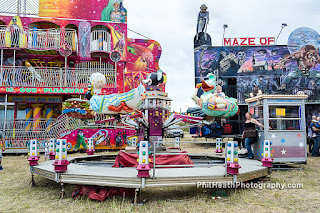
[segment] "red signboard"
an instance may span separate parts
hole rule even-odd
[[[11,94],[71,94],[69,95],[77,94],[82,95],[80,94],[85,94],[87,90],[87,88],[74,88],[56,87],[0,87],[0,93]]]
[[[232,126],[230,124],[226,124],[223,126],[224,132],[224,134],[232,134]]]
[[[275,37],[241,37],[239,38],[224,38],[224,46],[258,46],[271,45],[275,45]]]

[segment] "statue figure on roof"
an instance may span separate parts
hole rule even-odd
[[[208,7],[204,4],[202,6],[201,4],[200,10],[201,10],[198,15],[197,30],[197,34],[201,32],[204,32],[205,33],[207,29],[207,26],[209,22],[209,12],[207,10]]]

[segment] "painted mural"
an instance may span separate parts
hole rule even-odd
[[[131,144],[131,138],[136,134],[135,130],[117,129],[78,129],[73,131],[60,138],[67,139],[68,143],[68,151],[77,151],[81,149],[86,149],[87,139],[89,138],[93,138],[94,144],[95,149],[124,149],[126,146]]]
[[[90,39],[91,27],[90,23],[85,21],[86,22],[80,22],[79,25],[79,56],[82,57],[90,57]]]
[[[104,21],[120,22],[123,23],[127,22],[127,12],[125,8],[123,6],[123,1],[121,0],[109,0],[108,4],[104,9],[101,14],[101,20]]]
[[[121,61],[125,61],[126,59],[127,54],[126,29],[123,29],[120,25],[116,24],[112,25],[108,24],[108,28],[110,29],[110,32],[112,40],[112,49],[110,53],[110,59],[115,62]]]
[[[9,24],[6,29],[5,35],[5,39],[6,47],[19,47],[23,48],[26,47],[27,41],[27,36],[24,30],[23,31],[23,26],[21,20],[19,16],[14,16],[11,20]]]
[[[39,16],[48,17],[57,17],[70,18],[90,20],[98,20],[116,22],[123,23],[127,22],[127,12],[123,5],[123,0],[74,0],[70,1],[60,0],[39,0]]]
[[[237,93],[238,97],[248,98],[250,93],[261,90],[263,94],[295,94],[300,91],[309,95],[309,100],[318,100],[320,85],[320,57],[319,53],[320,41],[320,37],[318,33],[311,28],[297,28],[290,36],[288,40],[288,46],[283,45],[271,46],[256,46],[206,47],[198,49],[195,53],[195,74],[196,78],[195,83],[200,83],[202,79],[209,73],[216,73],[220,78],[218,83],[226,90],[228,86],[228,82],[226,78],[236,78]]]
[[[157,72],[160,68],[159,67],[159,61],[162,51],[161,47],[159,43],[153,40],[135,39],[128,39],[127,52],[127,59],[128,61],[125,70],[125,91],[129,91],[131,89],[139,86],[141,80],[146,79],[149,74],[153,72]],[[159,86],[165,87],[166,80],[166,76],[164,73],[164,82]]]

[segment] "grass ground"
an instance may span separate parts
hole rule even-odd
[[[37,187],[31,187],[29,183],[31,178],[28,165],[27,156],[24,155],[20,156],[5,156],[2,163],[5,169],[0,172],[0,213],[11,212],[81,212],[320,212],[320,158],[316,158],[312,157],[308,158],[308,164],[304,166],[303,170],[273,171],[271,175],[271,183],[303,183],[303,189],[235,189],[224,190],[218,189],[214,190],[196,189],[195,187],[179,188],[165,188],[144,190],[142,196],[145,201],[143,205],[131,206],[132,198],[115,197],[102,202],[94,201],[83,198],[79,200],[73,200],[70,196],[75,189],[75,185],[66,185],[66,192],[68,197],[62,200],[59,199],[61,190],[58,184],[54,182],[37,175],[35,177]],[[204,149],[204,145],[183,145],[183,148],[191,152],[208,152],[210,149]],[[215,200],[211,199],[213,194],[224,195],[221,199]],[[85,154],[76,153],[68,156],[80,156]],[[184,140],[192,140],[189,136]],[[40,163],[44,160],[41,156]]]

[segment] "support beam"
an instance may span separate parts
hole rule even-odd
[[[62,199],[66,197],[65,189],[64,185],[65,184],[61,182],[61,194],[60,198]]]

